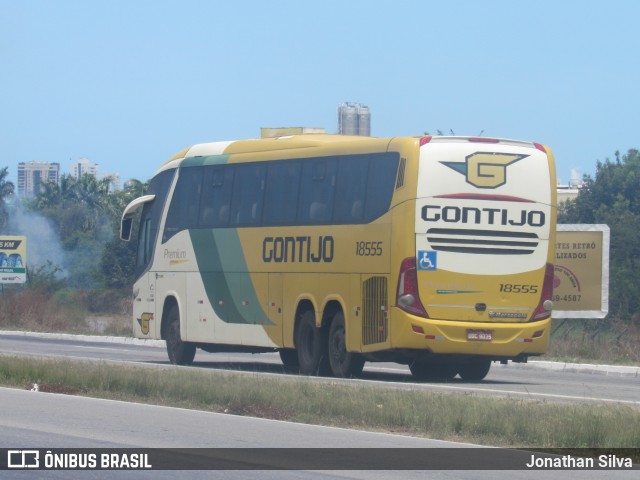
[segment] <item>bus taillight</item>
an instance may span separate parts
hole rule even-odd
[[[546,148],[542,145],[538,143],[534,143],[535,148],[536,148],[546,154],[547,154],[547,152]]]
[[[467,139],[469,142],[480,143],[500,143],[500,140],[498,139],[483,137],[471,137]]]
[[[541,297],[538,305],[530,321],[538,321],[549,317],[553,308],[552,297],[553,291],[554,269],[554,264],[547,264],[546,267]]]
[[[420,300],[418,286],[416,259],[415,257],[410,257],[403,260],[401,264],[400,273],[398,283],[396,303],[398,307],[408,313],[424,317],[429,317]]]

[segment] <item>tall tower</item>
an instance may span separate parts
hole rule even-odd
[[[368,106],[357,103],[346,102],[340,105],[338,109],[338,133],[344,135],[350,135],[371,136],[371,115]]]
[[[98,172],[98,164],[94,163],[90,161],[86,158],[82,158],[77,161],[71,164],[71,168],[72,176],[79,180],[81,179],[84,174],[88,174],[93,176],[97,178]]]
[[[58,183],[59,179],[60,169],[59,163],[55,163],[37,162],[34,161],[30,162],[20,162],[18,165],[18,196],[25,197],[36,195],[40,192],[42,182],[53,182]]]

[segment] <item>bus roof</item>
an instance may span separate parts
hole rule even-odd
[[[361,136],[352,136],[336,134],[298,134],[279,137],[215,142],[196,144],[186,148],[176,154],[164,163],[160,169],[165,169],[171,162],[188,158],[238,154],[263,153],[267,154],[271,152],[298,150],[301,157],[310,156],[309,153],[303,154],[304,150],[324,147],[327,154],[339,154],[348,146],[353,149],[353,153],[364,153],[378,151],[386,151],[390,143],[395,140],[404,140],[417,146],[432,142],[458,142],[499,143],[524,146],[532,146],[543,149],[541,145],[530,142],[498,138],[451,136],[427,136],[429,135],[384,138]],[[285,156],[291,158],[291,153]]]
[[[350,136],[334,134],[302,134],[296,135],[258,139],[216,142],[196,144],[181,151],[168,160],[166,164],[178,159],[206,156],[269,152],[288,150],[301,150],[311,148],[335,146],[337,150],[348,144],[357,147],[370,147],[376,150],[385,150],[392,138],[383,138],[359,136]]]

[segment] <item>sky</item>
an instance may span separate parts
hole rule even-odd
[[[70,173],[71,163],[85,157],[98,164],[100,172],[119,173],[122,179],[148,180],[163,162],[187,146],[203,142],[257,138],[261,127],[320,127],[331,133],[337,132],[337,107],[344,102],[358,102],[370,107],[372,136],[381,137],[443,133],[529,140],[548,145],[555,154],[559,180],[568,183],[572,170],[594,176],[597,163],[640,146],[638,119],[640,110],[638,21],[640,2],[634,0],[528,1],[328,0],[310,2],[301,0],[42,0],[0,0],[0,168],[9,167],[10,180],[16,181],[18,162],[60,162],[62,173]]]

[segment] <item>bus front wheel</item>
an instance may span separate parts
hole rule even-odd
[[[196,346],[191,343],[183,341],[180,336],[180,319],[178,306],[174,304],[170,308],[167,319],[168,325],[166,336],[166,346],[169,359],[172,364],[181,365],[191,365],[195,356]]]
[[[332,372],[336,377],[347,378],[354,376],[359,376],[362,372],[365,361],[363,357],[357,353],[347,352],[346,347],[346,333],[344,315],[341,311],[334,316],[329,333],[328,346],[329,361]]]
[[[315,316],[313,310],[306,310],[300,316],[297,327],[295,331],[295,344],[298,355],[298,361],[300,369],[300,373],[306,375],[327,375],[330,371],[327,350],[326,329],[316,328],[315,321]]]

